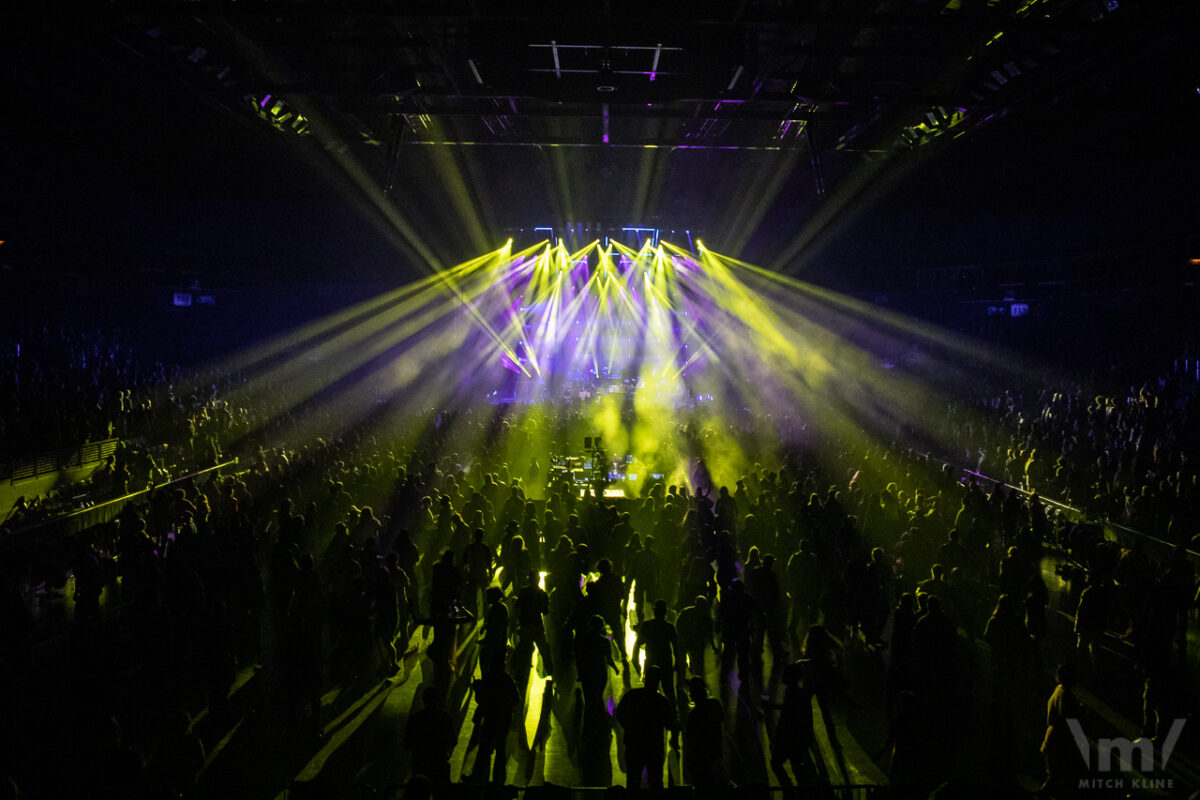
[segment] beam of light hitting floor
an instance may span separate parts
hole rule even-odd
[[[637,614],[638,608],[635,600],[636,596],[636,579],[630,582],[626,597],[626,613],[623,630],[618,632],[614,630],[613,635],[619,635],[623,637],[625,646],[624,653],[633,654],[637,639]],[[643,650],[637,658],[637,672],[640,676],[644,673],[645,651]]]
[[[538,661],[543,657],[535,651],[531,656],[529,667],[529,675],[525,693],[526,707],[523,723],[526,744],[531,749],[535,746],[538,727],[542,717],[543,702],[545,693],[545,688],[548,678],[540,674],[537,668]],[[538,572],[538,586],[545,591],[547,572]]]

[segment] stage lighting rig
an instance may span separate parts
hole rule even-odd
[[[281,98],[275,97],[269,93],[260,97],[253,95],[247,95],[246,99],[259,117],[271,123],[274,128],[282,132],[303,136],[311,133],[308,119],[297,111],[294,107]]]

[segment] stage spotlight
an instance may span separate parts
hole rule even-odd
[[[266,94],[260,97],[249,94],[246,99],[259,117],[271,123],[277,130],[294,133],[298,135],[305,135],[310,132],[308,119],[301,114],[281,98],[277,98],[270,94]]]

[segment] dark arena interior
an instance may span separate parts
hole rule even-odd
[[[640,791],[692,800],[1200,797],[1197,560],[1200,556],[1200,7],[1190,0],[110,0],[15,3],[0,15],[0,175],[0,798],[590,800]]]

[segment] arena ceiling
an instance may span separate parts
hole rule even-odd
[[[75,141],[59,128],[102,128],[101,137],[150,140],[169,153],[141,168],[161,175],[165,162],[199,186],[216,160],[238,174],[265,164],[278,175],[299,165],[354,174],[355,192],[377,194],[416,230],[450,229],[472,209],[457,239],[480,245],[526,226],[583,221],[598,228],[644,223],[717,234],[737,251],[855,205],[924,162],[1001,177],[1035,143],[1049,163],[1072,147],[1097,157],[1190,152],[1198,83],[1196,30],[1189,4],[1151,0],[766,0],[676,2],[449,0],[434,2],[283,0],[272,2],[163,2],[116,0],[78,8],[51,4],[30,13],[29,24],[4,34],[12,78],[43,116],[34,126],[61,156]],[[760,249],[762,260],[786,269],[813,237]],[[291,191],[281,182],[243,191],[274,197]],[[186,148],[198,162],[180,166],[177,148]]]
[[[559,2],[329,2],[322,0],[274,2],[106,3],[114,37],[165,70],[176,72],[191,88],[233,107],[248,107],[250,97],[290,99],[329,116],[345,141],[383,150],[394,144],[431,144],[601,147],[774,148],[871,153],[984,126],[1019,104],[1051,104],[1068,91],[1108,79],[1112,71],[1129,69],[1156,49],[1170,47],[1171,4],[1128,0],[982,0],[775,2]],[[1086,93],[1066,102],[1094,102]]]

